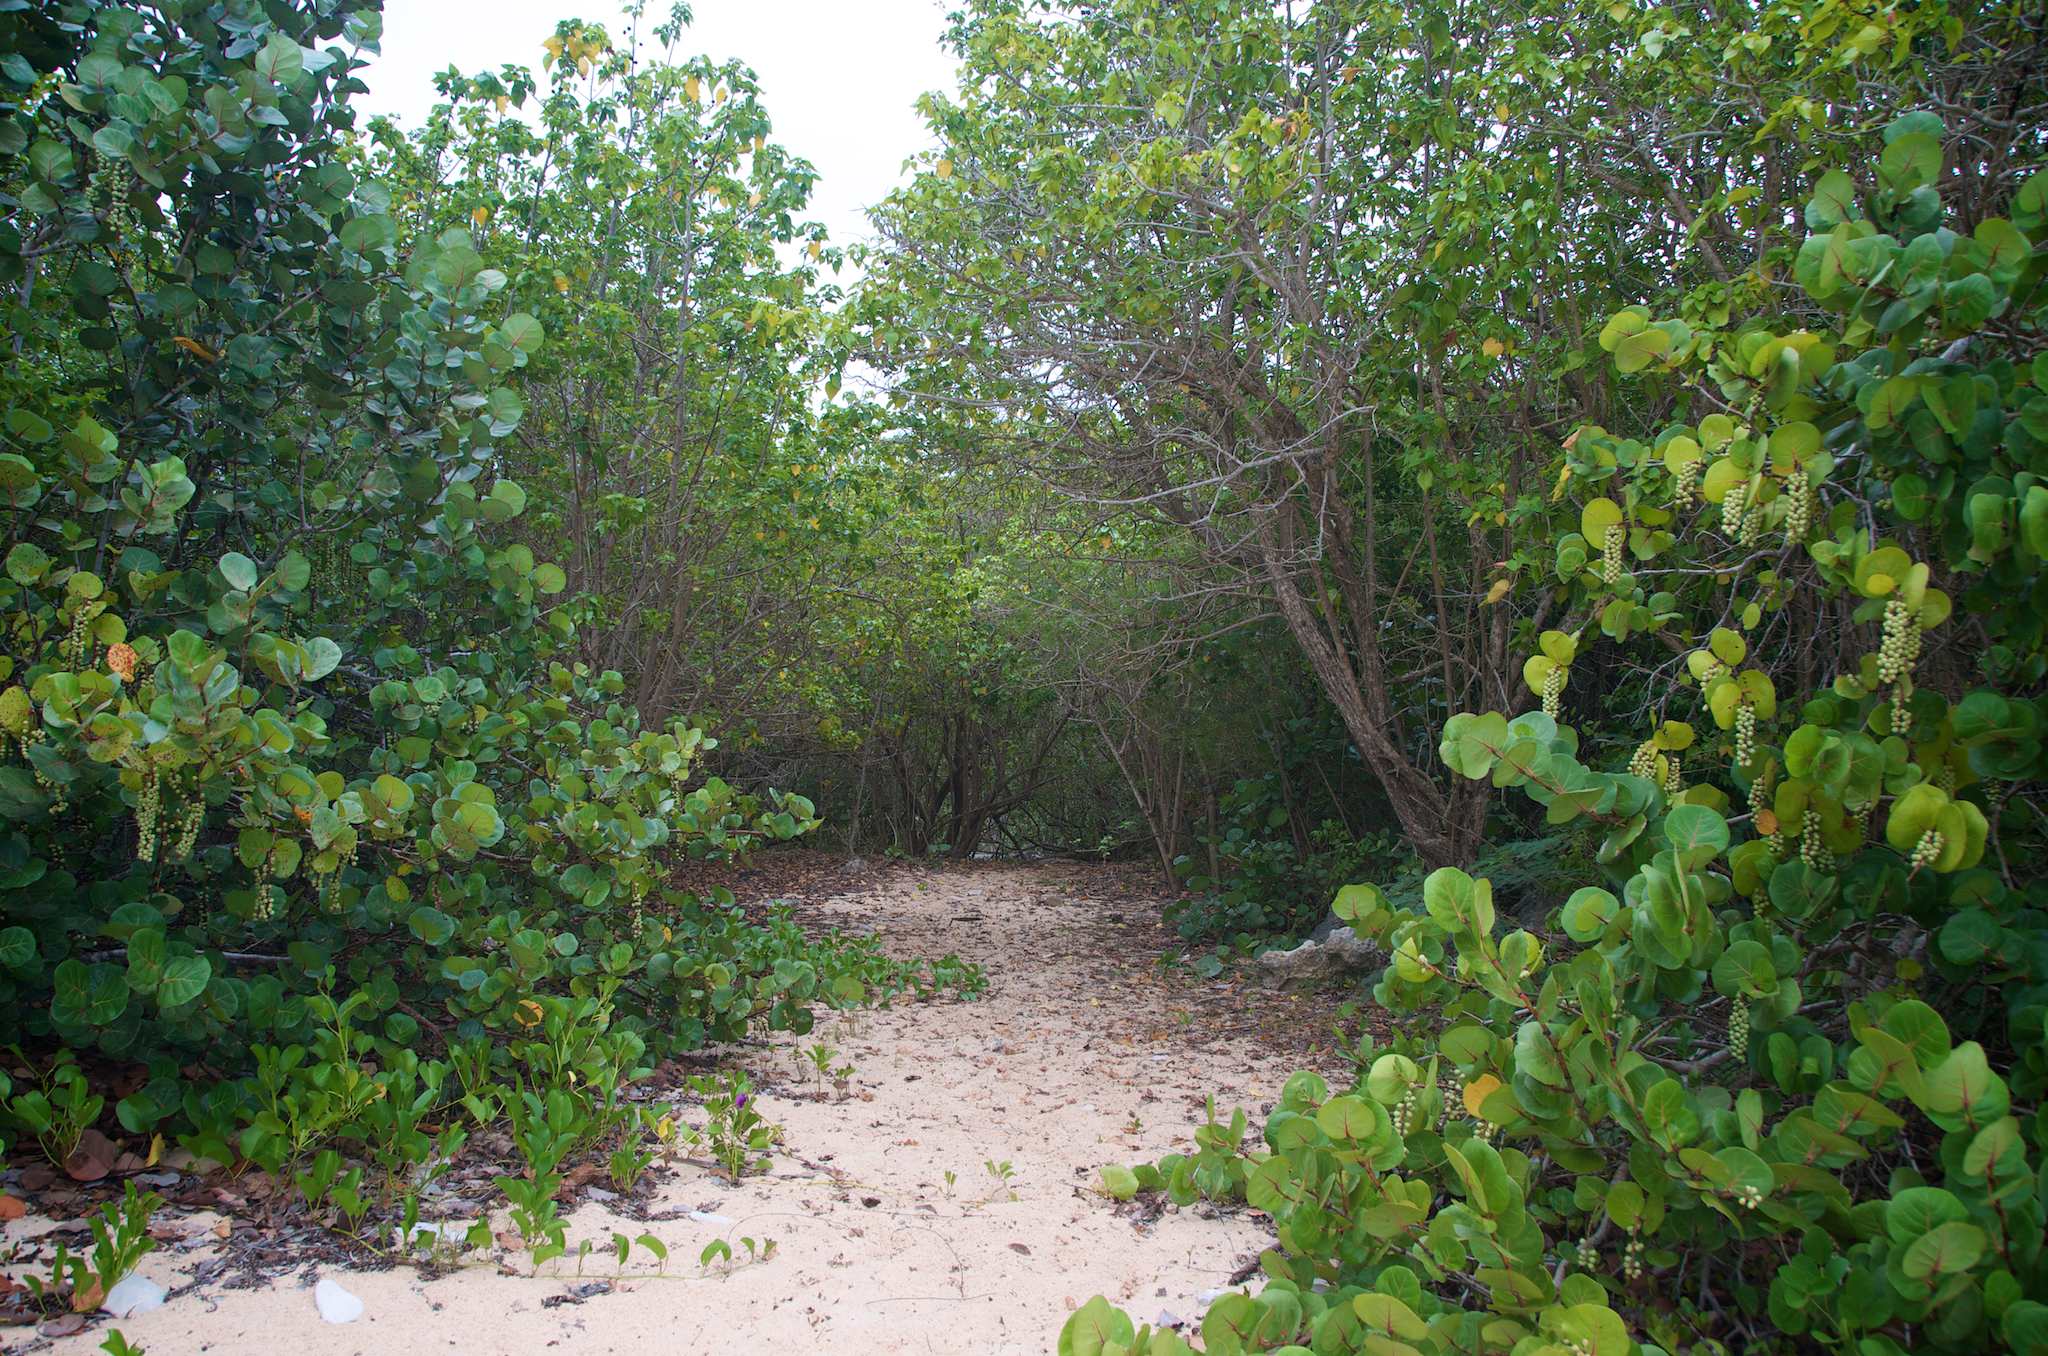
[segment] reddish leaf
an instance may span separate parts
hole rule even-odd
[[[66,1174],[78,1181],[95,1181],[108,1175],[119,1154],[118,1148],[104,1134],[88,1128],[81,1136],[76,1149],[64,1163]]]

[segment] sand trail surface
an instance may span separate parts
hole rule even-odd
[[[989,992],[978,1002],[905,1003],[848,1017],[824,1012],[808,1037],[778,1034],[715,1053],[748,1069],[786,1139],[769,1172],[735,1185],[687,1162],[659,1183],[641,1221],[586,1199],[570,1218],[571,1257],[530,1274],[519,1255],[431,1276],[409,1266],[373,1271],[315,1261],[234,1289],[219,1246],[193,1221],[197,1244],[152,1255],[142,1272],[172,1290],[165,1307],[112,1324],[154,1356],[370,1356],[375,1353],[793,1353],[1049,1353],[1071,1308],[1102,1292],[1144,1320],[1192,1316],[1271,1240],[1258,1214],[1114,1206],[1090,1190],[1102,1163],[1142,1161],[1183,1146],[1208,1094],[1258,1112],[1328,1036],[1322,1004],[1161,971],[1158,886],[1140,871],[1063,863],[931,867],[895,864],[855,870],[818,858],[787,893],[807,924],[883,933],[889,951],[906,956],[954,951],[987,967]],[[856,1067],[843,1095],[800,1070],[800,1047],[824,1041]],[[622,1272],[605,1250],[615,1232],[656,1234],[671,1251],[664,1275],[638,1254]],[[95,1351],[107,1325],[53,1343],[27,1328],[0,1334],[0,1350]],[[706,1242],[724,1237],[744,1263],[744,1236],[776,1245],[768,1261],[706,1271],[697,1260]],[[323,1279],[361,1300],[362,1316],[339,1326],[322,1319],[315,1292]],[[572,1250],[584,1238],[599,1246],[578,1274]]]

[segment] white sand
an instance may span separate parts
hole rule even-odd
[[[409,1268],[370,1273],[309,1267],[259,1290],[198,1288],[175,1294],[164,1308],[113,1324],[152,1355],[338,1356],[375,1353],[692,1352],[1050,1352],[1069,1310],[1099,1291],[1144,1319],[1199,1316],[1201,1300],[1270,1241],[1261,1216],[1173,1210],[1141,1227],[1089,1190],[1102,1162],[1137,1162],[1186,1145],[1204,1096],[1215,1090],[1221,1107],[1270,1103],[1294,1063],[1187,1021],[1192,984],[1156,973],[1150,929],[1105,927],[1106,909],[1149,920],[1157,899],[1074,899],[1071,891],[1105,879],[1051,864],[930,870],[903,866],[843,879],[840,897],[809,906],[806,917],[881,928],[895,954],[958,952],[987,966],[991,991],[978,1003],[904,1004],[847,1021],[827,1012],[809,1037],[781,1035],[727,1052],[764,1086],[762,1109],[787,1132],[770,1174],[734,1186],[687,1162],[661,1186],[657,1208],[715,1213],[731,1225],[677,1219],[646,1225],[585,1205],[571,1220],[570,1243],[652,1230],[672,1251],[663,1277],[638,1253],[611,1292],[552,1308],[542,1304],[578,1283],[573,1260],[548,1264],[540,1275],[507,1274],[488,1262],[428,1281]],[[825,1040],[858,1066],[849,1099],[812,1100],[789,1048]],[[773,1259],[708,1276],[696,1259],[708,1240],[775,1239]],[[343,1327],[321,1321],[312,1285],[323,1276],[362,1298],[365,1316]],[[155,1253],[142,1271],[176,1290],[212,1246]],[[0,1351],[36,1344],[61,1353],[96,1351],[105,1323],[79,1336],[45,1344],[31,1328],[0,1331]],[[1005,1188],[983,1168],[988,1160],[1011,1162],[1015,1176]],[[613,1275],[614,1261],[600,1252],[581,1279]]]

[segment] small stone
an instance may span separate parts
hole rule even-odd
[[[322,1319],[331,1324],[345,1324],[358,1320],[364,1312],[363,1301],[333,1280],[322,1278],[315,1287],[315,1302]]]
[[[108,1291],[102,1303],[104,1311],[116,1318],[127,1318],[133,1315],[152,1311],[163,1307],[167,1293],[164,1286],[136,1274],[129,1274]]]

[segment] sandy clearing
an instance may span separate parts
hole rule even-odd
[[[694,1210],[733,1221],[635,1223],[588,1205],[572,1216],[571,1243],[652,1229],[673,1254],[664,1277],[635,1260],[610,1292],[561,1303],[578,1279],[573,1261],[548,1264],[537,1277],[477,1266],[431,1280],[410,1269],[369,1272],[308,1268],[259,1289],[192,1288],[159,1310],[115,1324],[152,1355],[369,1356],[374,1353],[683,1352],[1049,1352],[1067,1312],[1094,1293],[1106,1293],[1141,1317],[1198,1314],[1201,1293],[1217,1289],[1270,1239],[1260,1216],[1176,1210],[1141,1226],[1086,1190],[1102,1162],[1143,1160],[1182,1146],[1208,1092],[1255,1109],[1271,1101],[1315,1034],[1308,1007],[1274,1040],[1276,998],[1159,973],[1157,903],[1135,872],[1046,864],[822,872],[800,898],[805,920],[884,932],[890,950],[904,955],[956,951],[987,966],[991,990],[981,1002],[912,1004],[847,1018],[827,1014],[807,1038],[781,1034],[723,1052],[750,1069],[786,1139],[770,1174],[735,1187],[687,1163],[661,1187],[655,1212]],[[822,1039],[858,1066],[846,1100],[818,1092],[799,1074],[795,1047]],[[775,1239],[773,1260],[707,1276],[695,1260],[708,1240]],[[321,1275],[338,1281],[366,1304],[358,1322],[331,1326],[317,1316],[312,1286]],[[95,1351],[104,1330],[50,1344],[21,1329],[0,1335],[0,1350]],[[154,1254],[143,1273],[176,1288],[208,1252]],[[616,1273],[609,1257],[587,1263],[582,1280]],[[1013,1166],[1007,1186],[984,1169],[989,1161]]]

